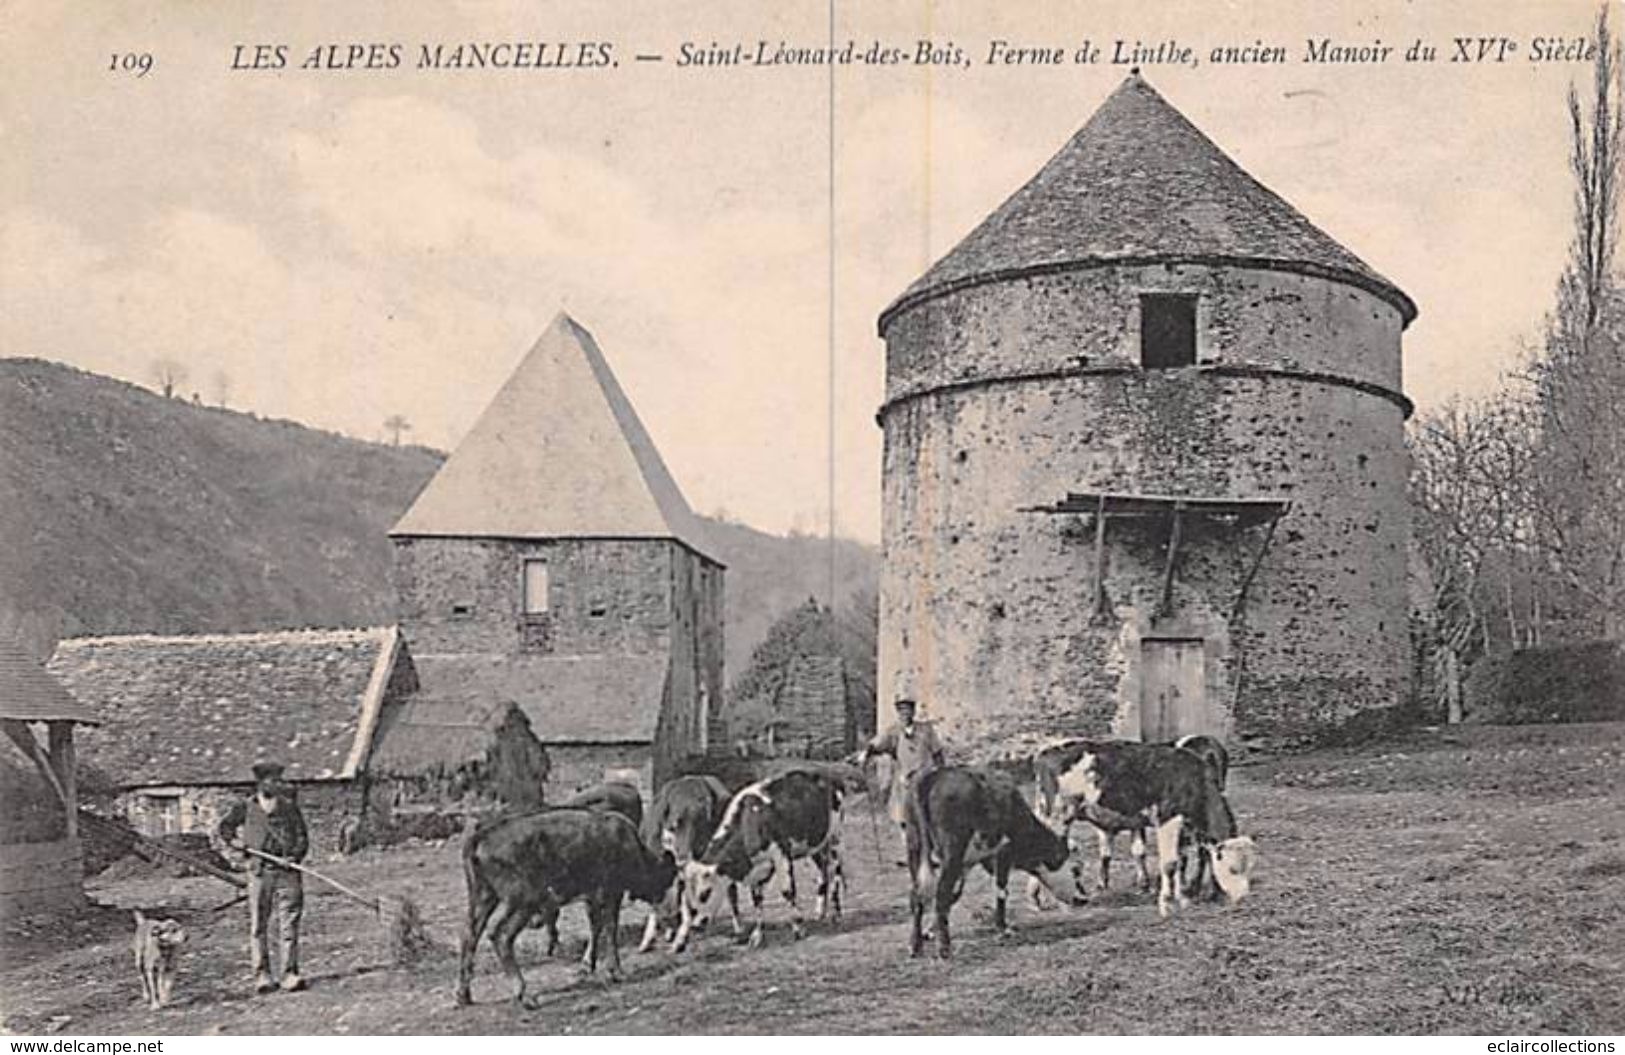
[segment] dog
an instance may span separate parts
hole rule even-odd
[[[169,1003],[172,992],[175,972],[174,964],[177,948],[187,940],[186,931],[180,923],[172,919],[149,918],[139,910],[134,910],[136,928],[133,943],[134,958],[141,981],[144,995],[150,1009],[161,1009]]]

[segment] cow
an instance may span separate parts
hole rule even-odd
[[[1211,736],[1200,734],[1182,736],[1173,742],[1173,746],[1193,753],[1204,762],[1213,778],[1216,786],[1222,792],[1226,789],[1229,760],[1229,755],[1222,742]]]
[[[1031,809],[1014,780],[986,768],[949,766],[925,772],[912,781],[905,805],[912,926],[910,951],[913,957],[921,956],[926,938],[922,923],[927,900],[933,900],[939,957],[950,958],[949,913],[960,895],[967,869],[979,863],[994,877],[996,892],[994,926],[1001,935],[1007,932],[1008,877],[1012,869],[1028,872],[1065,905],[1086,904],[1081,863],[1075,859],[1066,837],[1049,828]]]
[[[583,788],[556,806],[547,806],[543,809],[582,809],[612,812],[625,817],[635,826],[641,825],[644,813],[641,795],[636,785],[619,781],[607,781]],[[557,922],[558,911],[556,907],[539,915],[534,924],[542,928],[546,936],[546,956],[554,956],[559,942]],[[586,963],[586,952],[582,961]]]
[[[706,775],[686,775],[670,781],[661,788],[640,830],[646,847],[671,851],[680,868],[701,855],[721,822],[731,798],[728,788],[717,777]],[[662,916],[669,919],[675,911],[679,916],[679,925],[670,940],[674,951],[685,947],[694,919],[687,898],[683,896],[682,872],[665,901],[650,910],[639,952],[646,952],[653,946]],[[743,931],[739,915],[737,884],[728,883],[727,888],[734,935]]]
[[[1085,808],[1082,818],[1096,833],[1099,851],[1099,881],[1101,889],[1109,889],[1114,837],[1124,830],[1132,834],[1130,850],[1136,864],[1137,888],[1142,891],[1150,890],[1151,881],[1146,859],[1145,823],[1142,817],[1125,815],[1097,806]],[[1198,734],[1181,737],[1170,745],[1192,753],[1202,760],[1221,792],[1225,787],[1229,765],[1228,753],[1221,742],[1212,737]],[[1053,820],[1058,803],[1052,802],[1040,786],[1037,803],[1040,814]],[[1034,886],[1033,895],[1036,904],[1038,890]]]
[[[652,854],[643,843],[636,828],[621,815],[611,812],[560,808],[499,818],[475,827],[464,841],[463,859],[468,898],[467,918],[461,941],[456,1003],[467,1006],[478,940],[487,932],[501,967],[514,984],[514,1002],[525,1006],[525,982],[514,956],[514,941],[532,918],[539,914],[556,916],[559,907],[578,899],[585,900],[590,921],[586,968],[595,973],[602,942],[608,941],[609,975],[614,980],[622,974],[617,940],[620,907],[625,896],[652,903],[665,896],[678,871],[670,853]]]
[[[792,911],[792,936],[798,940],[805,934],[795,884],[794,861],[809,856],[819,870],[817,913],[820,920],[841,915],[841,888],[844,882],[840,857],[840,811],[844,789],[838,777],[814,768],[794,768],[748,785],[735,794],[703,854],[683,867],[683,885],[696,925],[703,926],[709,917],[711,899],[722,882],[745,883],[750,893],[755,920],[747,943],[754,949],[763,941],[763,904],[765,888],[782,860],[787,882],[785,897]]]
[[[1248,895],[1255,850],[1251,838],[1237,835],[1234,818],[1206,763],[1193,752],[1168,745],[1110,741],[1070,740],[1041,750],[1033,760],[1040,798],[1058,804],[1054,817],[1063,824],[1071,820],[1112,815],[1132,819],[1156,829],[1160,870],[1159,915],[1168,917],[1172,900],[1182,908],[1189,904],[1184,882],[1176,882],[1182,841],[1187,840],[1212,865],[1214,881],[1233,904]]]

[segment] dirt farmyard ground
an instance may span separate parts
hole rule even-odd
[[[625,913],[627,981],[615,986],[579,976],[569,958],[543,960],[535,931],[521,939],[521,958],[538,1005],[518,1010],[483,944],[472,1009],[452,1006],[455,958],[448,953],[412,971],[390,967],[382,931],[365,909],[308,884],[305,951],[308,992],[249,996],[244,906],[209,912],[231,893],[212,879],[125,881],[92,888],[98,901],[169,910],[189,927],[173,1008],[149,1013],[130,962],[128,913],[101,913],[49,932],[9,936],[0,974],[6,1029],[67,1034],[661,1032],[996,1032],[1619,1033],[1625,1026],[1625,725],[1454,729],[1360,751],[1318,752],[1237,769],[1230,793],[1243,827],[1261,844],[1260,881],[1254,896],[1237,909],[1201,906],[1161,923],[1151,898],[1130,891],[1130,868],[1120,860],[1115,888],[1086,909],[1038,913],[1017,901],[1014,937],[999,942],[988,929],[989,882],[973,876],[956,913],[957,957],[949,963],[906,956],[905,879],[890,828],[877,849],[862,805],[847,814],[848,914],[840,927],[814,926],[806,941],[791,943],[777,897],[771,899],[768,944],[753,953],[714,933],[684,956],[632,952],[633,911]],[[444,944],[454,944],[464,898],[455,844],[360,856],[333,866],[344,881],[416,899]],[[580,950],[581,909],[567,909],[565,951]]]

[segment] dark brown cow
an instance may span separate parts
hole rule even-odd
[[[1173,746],[1193,753],[1204,762],[1213,778],[1215,784],[1222,793],[1226,789],[1229,760],[1228,752],[1221,741],[1214,737],[1201,734],[1191,734],[1173,741]]]
[[[640,826],[644,815],[641,793],[635,785],[619,781],[608,781],[581,789],[560,804],[542,807],[546,809],[583,809],[611,812],[625,817],[635,826]],[[557,923],[558,911],[555,907],[551,912],[542,914],[534,923],[543,929],[546,936],[546,955],[551,956],[556,952],[559,941]],[[584,952],[583,963],[587,959]]]
[[[721,822],[731,798],[728,788],[716,777],[707,775],[689,775],[676,778],[662,787],[640,830],[646,847],[672,853],[680,868],[701,855]],[[679,922],[670,939],[674,952],[685,946],[695,920],[684,893],[681,870],[677,881],[662,904],[651,908],[639,951],[648,951],[654,943],[662,917],[678,916]],[[734,934],[738,935],[742,929],[739,914],[737,885],[731,882],[727,886]]]
[[[478,941],[488,930],[501,967],[515,985],[514,1001],[524,1004],[525,983],[514,956],[514,939],[537,914],[556,916],[559,907],[578,899],[586,901],[589,919],[588,970],[596,971],[601,942],[607,941],[612,979],[622,973],[617,942],[620,905],[626,896],[652,903],[666,895],[678,869],[669,854],[653,854],[644,846],[634,825],[616,813],[562,808],[501,818],[475,828],[464,842],[463,857],[468,896],[468,913],[461,943],[456,999],[459,1006],[470,1003],[470,987]]]
[[[701,856],[684,866],[685,897],[700,926],[708,919],[712,898],[721,882],[744,883],[749,890],[755,917],[748,944],[757,948],[762,940],[764,890],[782,860],[787,882],[785,898],[791,907],[793,936],[798,940],[804,932],[796,891],[794,861],[809,856],[819,869],[817,916],[821,919],[841,913],[840,813],[843,791],[840,779],[826,771],[798,767],[747,786],[734,795],[721,823]]]
[[[1194,753],[1171,745],[1110,741],[1071,740],[1044,749],[1033,758],[1040,799],[1057,804],[1053,817],[1059,822],[1117,815],[1156,828],[1160,871],[1159,914],[1168,916],[1173,899],[1183,908],[1188,902],[1184,883],[1175,881],[1184,838],[1212,864],[1215,882],[1234,903],[1249,893],[1254,850],[1251,838],[1237,836],[1234,818],[1206,763]]]
[[[556,808],[607,810],[624,816],[636,826],[640,826],[645,815],[640,791],[635,785],[621,781],[607,781],[581,789],[558,804]]]
[[[925,939],[923,917],[927,901],[933,901],[939,956],[951,957],[949,915],[962,890],[966,870],[979,862],[995,878],[996,892],[994,926],[1001,934],[1007,931],[1008,879],[1012,868],[1030,873],[1064,904],[1084,904],[1082,865],[1074,859],[1066,838],[1049,828],[1031,809],[1014,780],[984,768],[948,766],[922,774],[912,783],[906,807],[912,926],[911,956],[921,956]]]

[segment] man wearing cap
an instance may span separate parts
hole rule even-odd
[[[248,855],[251,956],[256,992],[265,993],[274,989],[267,947],[267,929],[270,916],[276,913],[281,952],[281,989],[290,992],[306,987],[299,973],[299,928],[303,905],[302,874],[257,855],[265,854],[295,863],[302,861],[308,850],[308,833],[291,786],[282,780],[283,765],[265,762],[252,766],[255,783],[254,795],[235,804],[221,821],[217,832],[224,843],[237,849],[257,851]]]
[[[915,700],[904,697],[894,702],[898,722],[874,738],[865,748],[862,758],[865,763],[875,755],[889,755],[895,759],[894,773],[889,801],[889,815],[900,828],[906,826],[906,806],[911,782],[920,774],[939,767],[944,764],[944,750],[933,726],[927,721],[917,719],[918,706]]]

